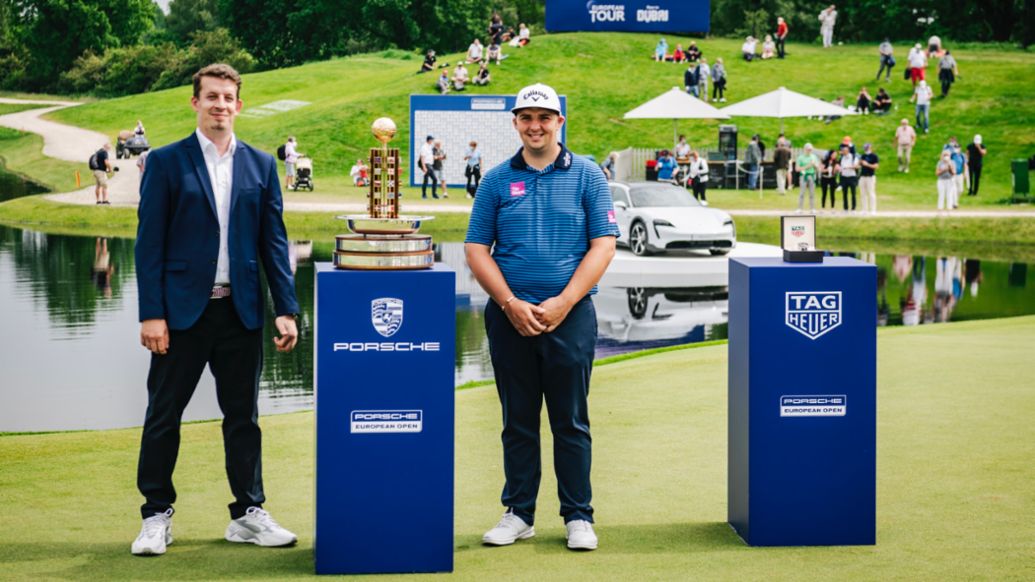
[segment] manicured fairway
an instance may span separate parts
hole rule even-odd
[[[547,453],[535,539],[507,548],[482,548],[480,534],[498,518],[501,469],[499,406],[492,386],[460,391],[457,400],[456,578],[475,580],[889,580],[1031,580],[1035,575],[1035,422],[1035,358],[1035,317],[880,330],[879,336],[878,543],[875,547],[747,548],[725,524],[726,347],[722,345],[668,352],[597,367],[591,399],[595,450],[594,479],[600,550],[578,555],[565,550]],[[221,541],[229,492],[225,482],[218,422],[186,425],[177,476],[180,495],[174,527],[176,542],[165,557],[141,560],[128,553],[139,526],[134,478],[139,430],[0,436],[0,579],[143,580],[294,579],[312,576],[313,418],[310,412],[264,418],[266,487],[273,515],[303,536],[297,548],[272,550],[234,545]],[[400,551],[405,551],[408,524],[399,522]]]

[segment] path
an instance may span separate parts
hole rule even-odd
[[[110,138],[100,133],[41,119],[43,115],[64,108],[79,105],[74,102],[29,100],[0,98],[0,103],[35,103],[45,107],[0,116],[0,126],[40,134],[44,140],[43,153],[48,156],[83,164],[83,179],[92,185],[76,191],[46,195],[47,199],[59,202],[94,205],[92,178],[86,168],[86,160]],[[139,200],[139,176],[135,159],[111,160],[121,169],[109,182],[109,198],[114,206],[136,206]],[[879,211],[877,216],[887,218],[930,218],[942,216],[977,218],[1035,218],[1035,210],[957,210],[947,214],[932,210]],[[329,203],[297,202],[291,200],[291,192],[285,194],[285,210],[296,212],[316,212],[341,213],[362,212],[366,207],[364,203],[346,202]],[[470,207],[462,204],[413,202],[403,199],[403,205],[408,214],[444,213],[470,213]],[[764,210],[734,209],[728,211],[731,215],[746,216],[778,216],[790,214],[790,210]],[[864,218],[868,217],[855,214],[833,213],[822,216]]]

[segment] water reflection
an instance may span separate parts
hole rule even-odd
[[[150,354],[140,346],[132,240],[47,235],[0,226],[0,318],[12,332],[0,341],[0,431],[50,430],[136,426],[142,423],[146,402],[145,382]],[[853,254],[878,266],[878,321],[880,325],[913,325],[955,320],[978,319],[1035,313],[1035,295],[1027,289],[1027,265],[982,261],[968,257]],[[728,290],[724,287],[662,287],[645,277],[634,286],[603,286],[595,299],[600,333],[597,358],[638,349],[727,338]],[[299,346],[290,354],[276,352],[271,341],[264,341],[265,363],[261,380],[260,409],[264,414],[308,408],[312,405],[314,261],[327,261],[333,244],[304,241],[291,244],[291,258],[301,310]],[[465,267],[462,244],[440,244],[437,258],[457,270],[455,377],[457,384],[492,377],[483,313],[488,298]],[[184,417],[188,420],[219,417],[211,375],[205,374]],[[273,321],[273,302],[267,301],[268,323]],[[275,330],[266,328],[263,335],[272,339]]]
[[[42,185],[5,170],[1,165],[0,167],[0,202],[9,200],[25,196],[40,194],[49,191],[46,187]]]

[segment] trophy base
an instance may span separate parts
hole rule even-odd
[[[349,230],[357,234],[380,235],[400,235],[417,233],[423,221],[432,220],[433,216],[400,216],[396,218],[377,218],[364,214],[362,215],[342,215],[335,218],[346,220]]]
[[[819,250],[803,251],[793,251],[784,249],[783,254],[783,259],[785,262],[798,263],[823,263],[824,252]]]
[[[432,239],[430,235],[376,235],[354,234],[344,234],[336,236],[336,251],[348,253],[363,253],[386,254],[425,252],[432,249]]]
[[[431,268],[434,264],[434,250],[429,249],[425,251],[389,253],[353,252],[335,251],[334,256],[334,266],[339,269],[368,270],[414,270]]]

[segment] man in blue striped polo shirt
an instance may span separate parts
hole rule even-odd
[[[475,277],[491,297],[485,315],[491,356],[503,414],[504,484],[501,500],[507,511],[497,525],[482,537],[485,545],[506,545],[534,536],[534,515],[541,474],[539,434],[542,402],[545,398],[554,439],[554,456],[561,512],[566,524],[569,549],[596,550],[590,480],[591,444],[587,399],[597,333],[596,313],[590,296],[614,255],[618,229],[605,176],[596,165],[569,152],[557,139],[564,120],[556,91],[540,83],[521,90],[515,102],[513,124],[524,144],[514,157],[487,172],[478,189],[465,243],[467,261]]]

